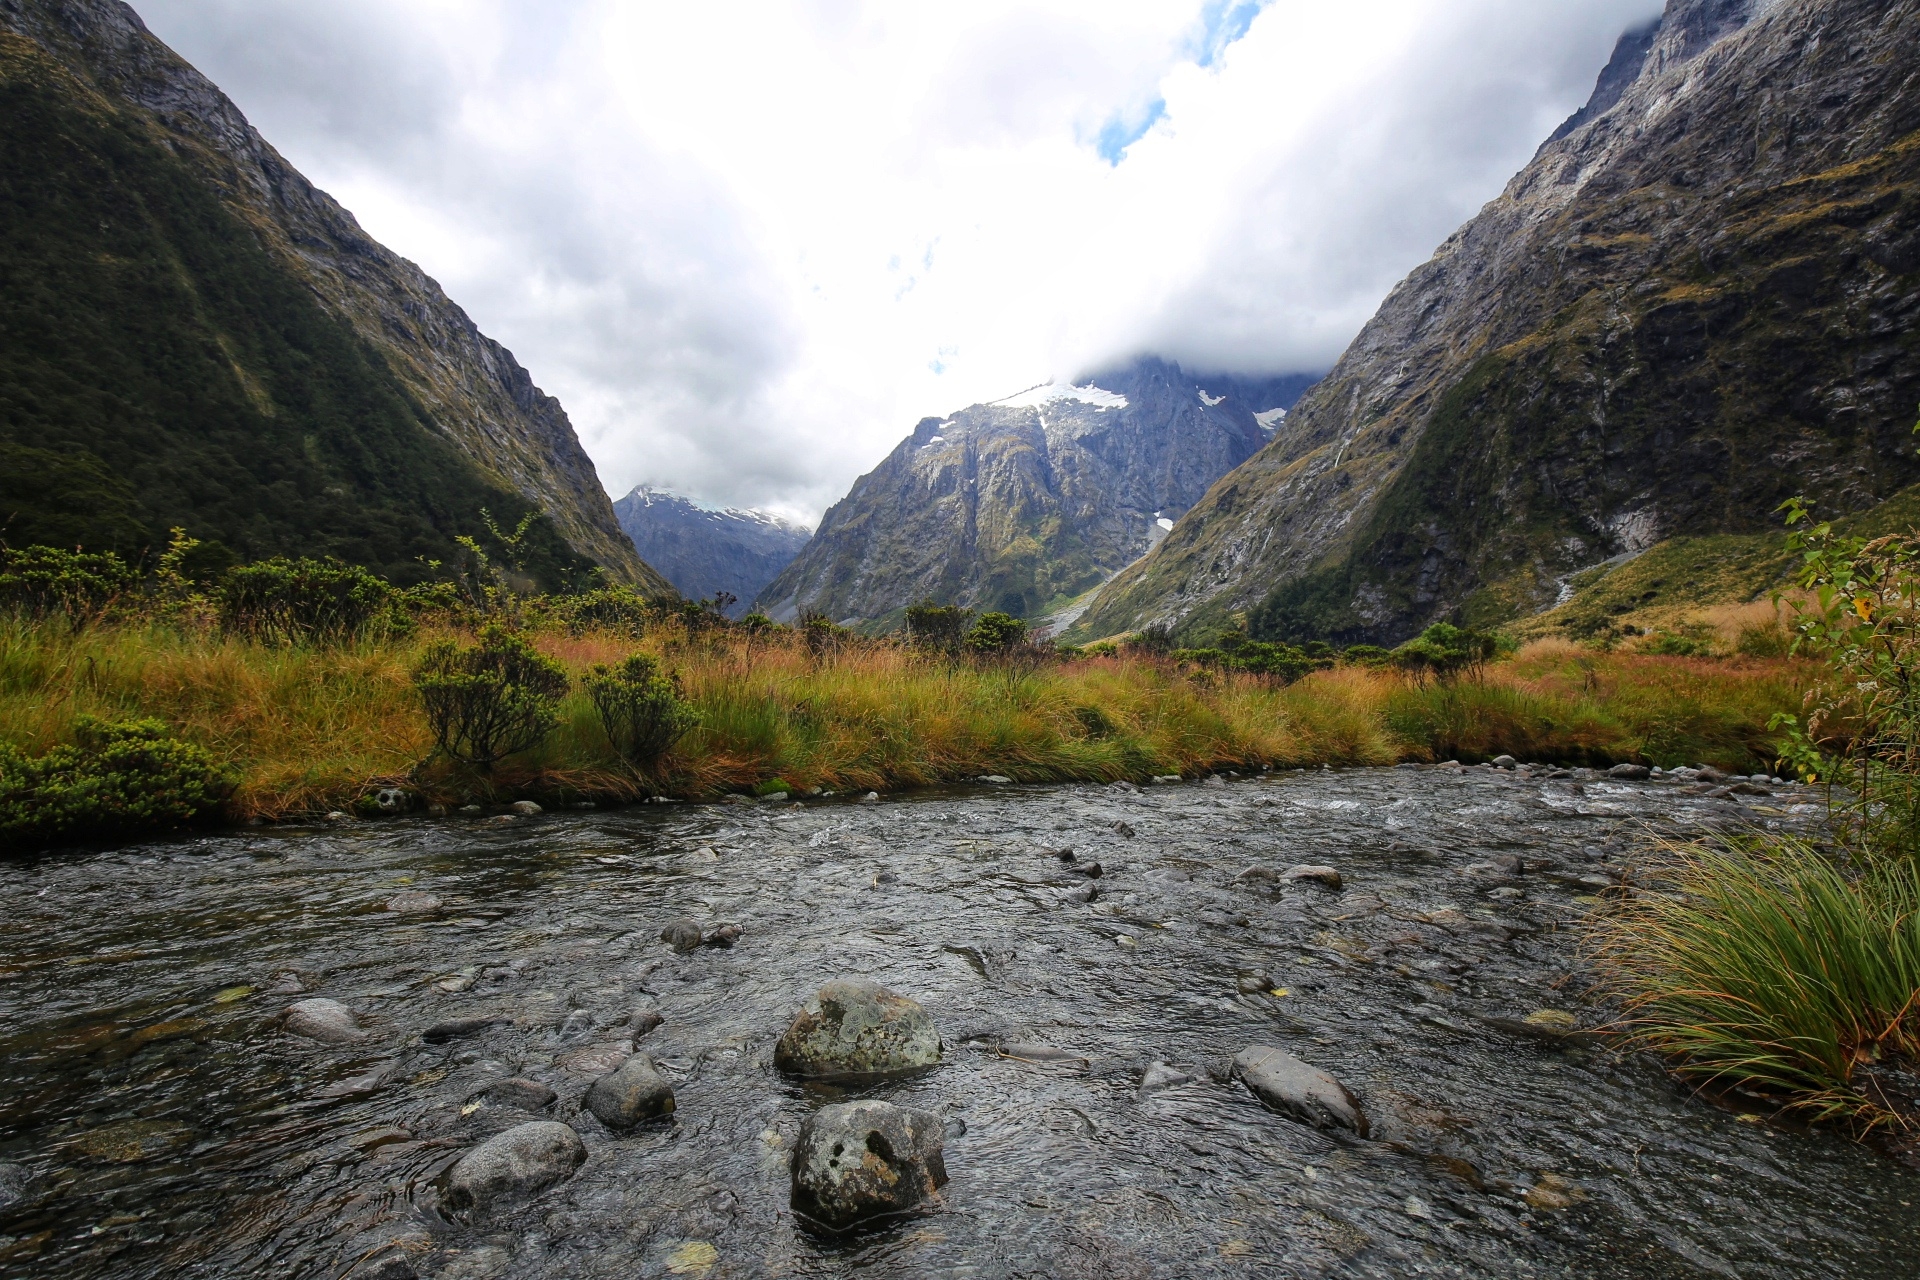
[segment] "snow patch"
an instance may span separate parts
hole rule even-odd
[[[1061,386],[1048,382],[1028,389],[1013,396],[989,403],[993,406],[1015,408],[1037,408],[1054,401],[1069,399],[1104,409],[1127,408],[1128,402],[1124,396],[1092,385],[1082,386]]]
[[[1166,531],[1170,531],[1174,526],[1174,522],[1170,519],[1163,517],[1159,517],[1155,522],[1159,528]]]
[[[1207,407],[1213,407],[1218,405],[1224,401],[1225,396],[1212,396],[1203,389],[1198,392],[1201,403]]]
[[[1288,411],[1283,408],[1275,408],[1254,414],[1255,421],[1264,431],[1271,433],[1276,430],[1278,426],[1282,424],[1287,416]]]
[[[933,445],[945,443],[945,437],[940,435],[935,435],[928,438],[924,443],[922,447],[928,447]]]

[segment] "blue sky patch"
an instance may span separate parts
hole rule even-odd
[[[1111,165],[1117,166],[1125,156],[1127,148],[1148,132],[1166,113],[1165,99],[1156,97],[1141,111],[1132,114],[1117,113],[1104,124],[1095,140],[1096,153]]]
[[[1272,0],[1208,0],[1202,11],[1200,22],[1201,30],[1190,49],[1194,62],[1203,68],[1213,66],[1228,47],[1245,36],[1254,20]]]

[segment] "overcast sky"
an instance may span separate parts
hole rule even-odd
[[[1323,371],[1401,277],[1491,197],[1586,95],[1620,31],[1659,12],[1658,0],[770,0],[726,4],[621,0],[133,0],[152,30],[226,90],[272,143],[388,246],[417,262],[564,403],[611,493],[653,482],[710,503],[765,506],[812,521],[917,421],[1149,350],[1213,372]]]

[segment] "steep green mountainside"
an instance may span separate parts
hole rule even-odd
[[[1104,634],[1164,619],[1198,632],[1240,616],[1262,637],[1394,642],[1441,617],[1488,625],[1552,608],[1582,571],[1666,541],[1773,530],[1773,507],[1800,492],[1831,516],[1863,511],[1920,478],[1911,432],[1920,402],[1920,10],[1917,0],[1672,0],[1657,31],[1629,33],[1582,120],[1546,145],[1506,191],[1405,281],[1264,451],[1216,485],[1155,551],[1101,592],[1079,634]]]
[[[560,410],[434,288],[416,323],[457,318],[477,345],[440,344],[440,363],[470,380],[497,382],[501,402],[529,405],[517,432],[476,398],[423,395],[422,366],[395,353],[404,343],[390,330],[370,341],[377,307],[353,305],[384,294],[409,265],[359,235],[357,280],[329,291],[325,261],[337,246],[301,220],[329,209],[335,234],[352,220],[284,164],[215,89],[153,39],[124,5],[0,2],[0,405],[0,538],[12,544],[81,542],[134,552],[154,545],[175,524],[243,555],[335,554],[405,580],[423,571],[417,557],[452,558],[454,535],[483,533],[483,509],[508,528],[525,512],[542,511],[527,569],[549,586],[563,585],[597,561],[617,578],[671,591],[633,552]],[[582,469],[614,535],[607,539],[566,485],[520,482]],[[252,175],[200,135],[217,134],[257,165]],[[274,188],[249,181],[274,163]]]
[[[1258,449],[1268,437],[1254,414],[1291,405],[1299,380],[1203,381],[1164,361],[1143,358],[1074,386],[1044,385],[990,404],[972,406],[943,419],[928,418],[824,517],[810,543],[759,595],[759,604],[784,621],[810,610],[846,622],[883,627],[923,598],[1035,618],[1065,606],[1146,551],[1213,482]],[[1244,404],[1242,392],[1263,398]]]

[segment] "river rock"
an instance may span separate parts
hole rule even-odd
[[[1650,777],[1651,771],[1648,766],[1630,763],[1621,763],[1614,766],[1608,770],[1608,775],[1613,778],[1624,780],[1644,780]]]
[[[827,982],[795,1017],[775,1048],[775,1066],[783,1072],[801,1077],[824,1078],[901,1072],[936,1065],[941,1059],[943,1044],[929,1014],[916,1002],[861,978],[842,978]]]
[[[4,1212],[25,1201],[31,1176],[25,1166],[15,1163],[0,1164],[0,1212]]]
[[[342,1044],[355,1042],[365,1038],[352,1011],[337,1001],[324,998],[312,998],[294,1003],[285,1010],[284,1029],[290,1033],[329,1044]]]
[[[738,925],[726,924],[712,931],[703,938],[703,945],[720,948],[730,948],[737,943],[743,932]]]
[[[531,1112],[539,1112],[551,1107],[558,1097],[554,1090],[536,1081],[516,1077],[496,1081],[484,1090],[484,1096],[492,1103]]]
[[[1331,1075],[1279,1049],[1254,1044],[1234,1057],[1233,1070],[1265,1105],[1318,1128],[1344,1127],[1364,1137],[1368,1135],[1368,1121],[1354,1096]]]
[[[686,918],[678,918],[669,922],[662,930],[660,936],[661,940],[668,943],[675,951],[684,954],[689,953],[698,948],[704,939],[700,926],[694,921]]]
[[[836,1233],[869,1220],[908,1211],[934,1194],[948,1181],[943,1158],[943,1126],[934,1114],[881,1101],[863,1101],[825,1106],[806,1120],[797,1138],[791,1166],[793,1210],[810,1224]]]
[[[543,812],[542,806],[530,800],[521,800],[511,804],[510,809],[513,813],[524,816],[534,816]]]
[[[431,914],[439,911],[442,906],[442,900],[432,893],[408,890],[396,894],[385,901],[384,908],[388,912],[407,914]]]
[[[1506,769],[1514,768],[1517,763],[1516,759],[1510,755],[1503,754],[1494,758],[1490,763],[1494,767]]]
[[[634,1011],[630,1018],[630,1029],[636,1038],[644,1036],[664,1023],[664,1016],[656,1009],[644,1009]]]
[[[1150,1064],[1144,1073],[1138,1091],[1138,1096],[1142,1101],[1156,1093],[1193,1081],[1193,1077],[1162,1062],[1156,1062]]]
[[[434,1024],[422,1032],[422,1039],[428,1043],[439,1044],[473,1035],[507,1020],[493,1017],[471,1017],[450,1019]]]
[[[530,1121],[496,1135],[464,1155],[447,1174],[445,1199],[451,1209],[477,1217],[485,1214],[494,1204],[531,1196],[571,1176],[588,1156],[583,1142],[569,1126],[553,1121]]]
[[[1310,882],[1319,884],[1334,890],[1343,888],[1343,880],[1340,872],[1333,867],[1318,865],[1297,865],[1280,874],[1280,880],[1290,883]]]
[[[597,1079],[586,1093],[585,1107],[611,1129],[628,1129],[642,1121],[671,1115],[675,1108],[675,1098],[671,1087],[646,1054],[636,1054],[628,1059],[620,1068]]]

